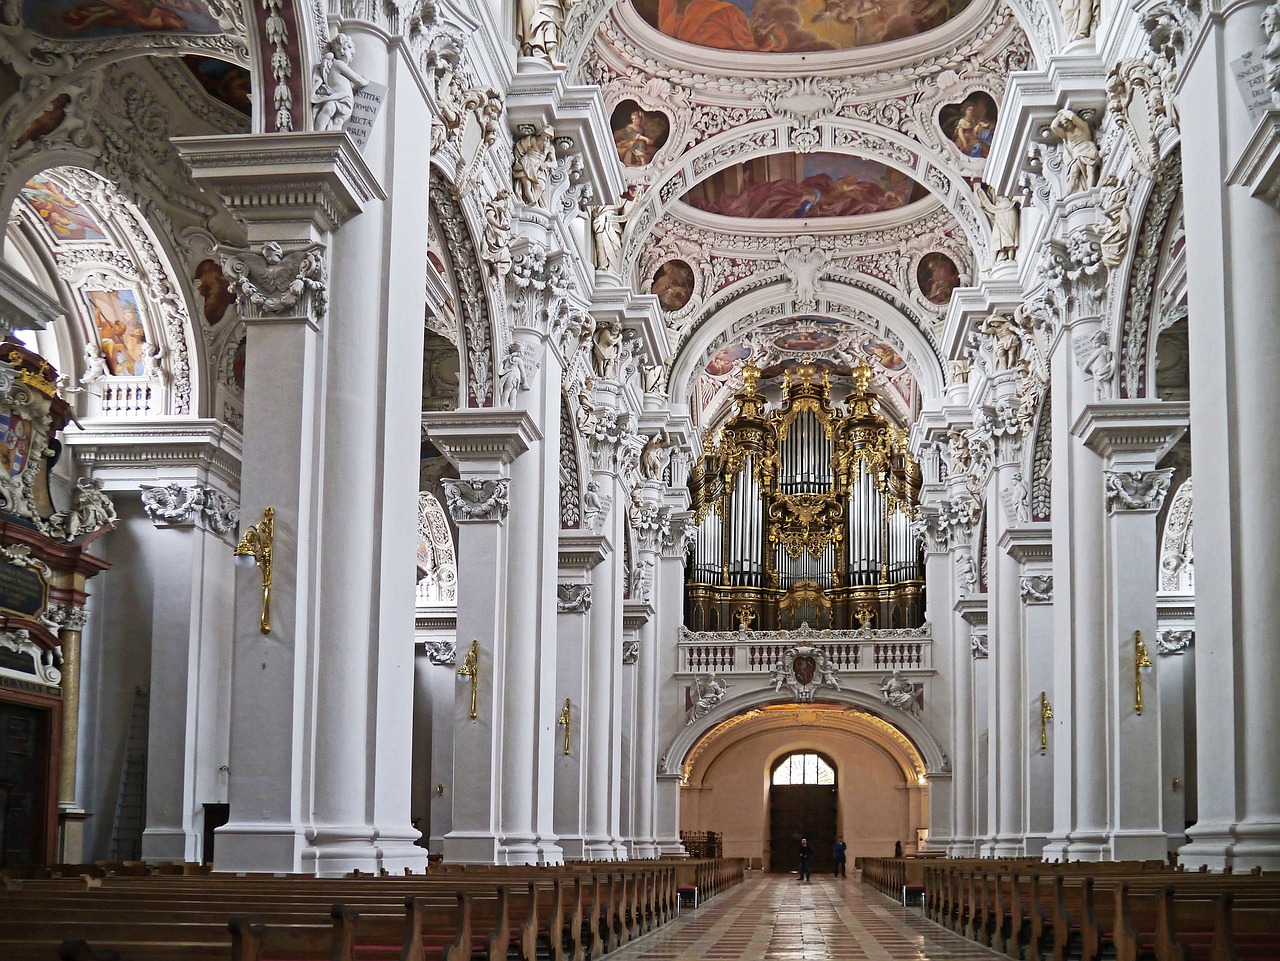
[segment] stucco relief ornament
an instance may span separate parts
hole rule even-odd
[[[1266,65],[1266,78],[1273,106],[1280,109],[1280,1],[1267,6],[1261,17],[1261,24],[1269,42],[1263,54],[1263,60]]]
[[[1092,332],[1079,334],[1072,341],[1073,352],[1078,365],[1087,378],[1093,379],[1095,399],[1102,399],[1106,393],[1114,376],[1116,368],[1115,354],[1110,345],[1110,339],[1107,330],[1103,328]]]
[[[1101,164],[1101,154],[1093,136],[1093,132],[1088,122],[1072,110],[1064,108],[1054,118],[1049,127],[1050,131],[1061,140],[1066,179],[1065,192],[1069,195],[1092,188],[1096,184]]]
[[[638,661],[640,650],[640,642],[635,639],[624,639],[622,643],[622,665],[635,665]]]
[[[514,187],[521,202],[534,207],[544,206],[551,173],[556,165],[554,142],[555,130],[549,125],[539,130],[528,128],[514,143],[512,173]]]
[[[533,376],[541,365],[529,356],[529,350],[517,341],[508,345],[507,351],[499,365],[498,387],[499,401],[503,406],[514,407],[519,392],[529,390]]]
[[[1016,260],[1019,244],[1021,204],[1016,200],[996,194],[992,188],[984,183],[979,183],[974,190],[979,205],[986,215],[991,225],[991,249],[990,266],[994,267],[999,264]]]
[[[612,495],[607,493],[601,494],[599,487],[599,483],[593,480],[588,483],[583,493],[583,518],[588,528],[597,534],[601,533],[607,520],[612,502]]]
[[[713,672],[704,677],[694,677],[692,696],[695,702],[689,712],[688,724],[692,724],[709,714],[712,709],[728,695],[728,685]]]
[[[158,487],[144,487],[141,493],[141,500],[145,511],[155,524],[194,524],[198,518],[203,517],[210,528],[219,534],[225,535],[239,527],[239,510],[227,496],[216,489],[195,485],[185,485],[174,482],[167,485]]]
[[[1053,598],[1053,575],[1026,575],[1019,578],[1020,597],[1023,603],[1051,603]]]
[[[316,316],[323,317],[327,309],[327,283],[323,248],[316,244],[286,252],[277,242],[267,242],[257,250],[241,250],[224,258],[224,268],[237,299],[237,305],[242,315],[256,313],[277,314],[294,308],[310,292]]]
[[[805,703],[812,702],[816,691],[824,685],[841,691],[838,675],[825,652],[819,646],[801,645],[786,650],[769,678],[775,692],[780,692],[783,686],[788,687],[798,702]]]
[[[973,659],[987,659],[989,656],[989,636],[986,634],[971,634],[970,638],[971,646],[971,655]]]
[[[1195,631],[1190,629],[1182,630],[1166,630],[1158,631],[1156,637],[1157,653],[1161,655],[1182,655],[1194,642]]]
[[[70,508],[56,512],[48,518],[48,528],[52,535],[69,542],[86,539],[114,526],[119,517],[111,500],[102,490],[102,482],[95,478],[79,478],[72,493],[72,503]]]
[[[638,199],[630,199],[614,204],[605,204],[592,209],[593,257],[594,266],[597,271],[620,275],[622,260],[622,239],[627,220],[638,203]]]
[[[267,11],[267,16],[263,22],[266,41],[272,46],[271,67],[272,78],[275,84],[272,97],[275,109],[275,126],[277,131],[293,131],[292,113],[293,97],[289,85],[289,80],[293,73],[293,66],[289,52],[288,24],[280,14],[286,0],[261,0],[262,7]]]
[[[562,584],[557,586],[557,611],[561,613],[580,612],[584,613],[590,610],[592,603],[592,584]]]
[[[501,520],[507,516],[509,503],[509,478],[479,479],[447,479],[443,480],[447,507],[453,520],[457,522]]]
[[[880,683],[880,690],[882,701],[887,705],[915,717],[919,715],[919,704],[921,689],[916,683],[902,675],[899,670],[895,670],[893,674],[883,677]]]
[[[1173,469],[1124,471],[1104,470],[1104,487],[1106,503],[1109,515],[1121,510],[1148,511],[1158,511],[1161,507],[1169,489],[1173,473]]]
[[[1100,208],[1103,218],[1103,228],[1099,241],[1102,263],[1110,270],[1120,266],[1127,250],[1132,226],[1132,220],[1127,208],[1130,188],[1113,173],[1109,175],[1103,183],[1104,193]]]
[[[512,271],[513,261],[510,248],[512,231],[510,191],[503,189],[497,192],[494,197],[484,203],[484,212],[483,249],[480,257],[484,261],[488,275],[495,280],[500,280]]]
[[[957,585],[960,597],[966,597],[975,591],[977,580],[975,566],[972,556],[967,553],[956,554],[955,562]]]
[[[343,33],[337,33],[325,46],[321,58],[313,68],[311,99],[313,115],[313,127],[317,132],[341,131],[353,112],[356,92],[368,85],[369,81],[353,70],[350,65],[355,53],[353,41]]]
[[[1099,18],[1100,8],[1099,0],[1061,0],[1060,9],[1065,37],[1068,42],[1091,37]]]
[[[436,640],[426,642],[426,652],[429,662],[436,665],[454,665],[456,660],[456,642],[447,640]]]
[[[811,243],[803,243],[777,252],[778,259],[788,274],[792,295],[798,306],[805,305],[816,309],[817,297],[823,290],[823,283],[821,277],[830,260],[830,253]]]

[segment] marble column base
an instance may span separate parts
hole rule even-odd
[[[1167,835],[1162,831],[1135,831],[1133,832],[1115,832],[1111,838],[1111,855],[1114,860],[1165,860],[1167,852]]]
[[[302,871],[302,855],[308,844],[304,831],[299,827],[274,823],[233,822],[216,830],[214,870],[218,872],[276,872],[297,873]]]
[[[180,862],[197,860],[196,853],[197,838],[194,832],[187,832],[180,828],[145,828],[141,844],[141,858],[147,861],[171,861]]]

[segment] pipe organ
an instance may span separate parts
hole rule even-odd
[[[743,388],[735,395],[736,409],[691,474],[690,490],[698,531],[688,572],[686,623],[692,630],[731,630],[742,625],[757,630],[796,629],[803,623],[822,628],[918,628],[923,620],[923,557],[910,523],[917,510],[921,480],[919,467],[907,448],[907,430],[896,428],[879,410],[876,394],[869,388],[871,370],[863,364],[853,370],[853,386],[842,406],[832,406],[830,376],[807,363],[785,373],[780,403],[771,403],[760,389],[760,370],[750,362],[742,368]]]

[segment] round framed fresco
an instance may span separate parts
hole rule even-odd
[[[675,312],[686,306],[693,295],[695,279],[692,267],[685,260],[673,259],[663,263],[654,274],[650,292],[657,296],[663,309],[669,312]]]

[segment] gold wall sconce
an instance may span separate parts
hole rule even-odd
[[[1149,668],[1153,666],[1146,646],[1141,635],[1141,631],[1135,631],[1134,635],[1135,655],[1135,701],[1134,706],[1136,714],[1141,715],[1143,710],[1142,668]]]
[[[444,783],[443,782],[436,784],[435,792],[438,797],[444,797],[446,789]]]
[[[557,724],[564,726],[564,731],[563,754],[567,756],[570,754],[571,701],[570,698],[566,698],[562,710],[557,718]]]
[[[457,672],[457,676],[464,676],[470,678],[470,718],[474,720],[477,716],[478,666],[478,639],[474,639],[470,648]]]
[[[1047,722],[1053,719],[1053,714],[1051,706],[1047,699],[1047,692],[1042,691],[1040,695],[1040,755],[1046,754],[1048,745],[1048,731]]]
[[[234,552],[236,563],[245,566],[251,566],[255,564],[261,568],[262,584],[262,595],[260,625],[260,632],[265,635],[270,633],[270,592],[272,577],[272,560],[274,525],[274,508],[269,506],[264,509],[263,519],[245,530]]]

